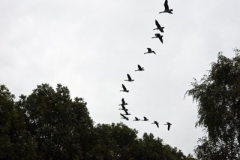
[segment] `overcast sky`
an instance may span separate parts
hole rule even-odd
[[[204,135],[201,128],[194,128],[197,120],[197,104],[193,102],[191,97],[184,98],[185,92],[189,89],[194,77],[200,79],[210,68],[210,63],[217,60],[217,53],[221,50],[226,57],[234,57],[233,48],[240,48],[240,17],[240,0],[169,0],[169,7],[173,9],[173,14],[159,14],[164,8],[164,0],[74,0],[70,1],[64,0],[20,0],[0,0],[0,84],[6,85],[17,98],[20,94],[29,95],[36,86],[46,82],[55,88],[58,83],[68,87],[72,97],[82,97],[87,103],[91,118],[97,123],[117,123],[122,122],[128,126],[137,129],[140,138],[144,132],[153,133],[155,137],[163,138],[164,142],[180,149],[186,154],[192,153],[198,139]],[[128,104],[127,108],[131,114],[129,121],[121,120],[119,106],[123,97]],[[153,31],[156,19],[165,29],[162,45],[158,39],[151,39],[157,31]],[[142,119],[144,115],[149,118],[150,122],[133,122],[135,116]],[[144,55],[148,47],[152,48],[157,54]],[[162,124],[168,121],[173,124],[171,130],[167,132],[167,127]],[[127,93],[120,92],[122,83],[131,91]],[[138,64],[145,68],[145,72],[135,72]],[[128,72],[135,81],[133,82],[126,82]],[[151,123],[155,120],[159,122],[160,129]]]

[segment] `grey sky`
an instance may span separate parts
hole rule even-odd
[[[200,79],[210,68],[210,63],[216,60],[218,51],[223,51],[223,55],[234,57],[233,48],[239,47],[240,23],[240,1],[234,0],[214,0],[210,1],[204,0],[185,0],[177,1],[169,0],[169,5],[173,10],[174,15],[157,13],[163,10],[164,0],[154,0],[150,1],[142,0],[133,1],[125,0],[86,0],[71,1],[61,0],[37,0],[33,1],[27,0],[1,0],[0,5],[0,83],[6,85],[17,97],[21,94],[28,94],[41,83],[48,83],[55,88],[58,82],[68,87],[73,97],[83,97],[87,103],[90,115],[96,123],[113,123],[123,122],[130,127],[138,130],[141,137],[144,132],[155,134],[153,136],[162,138],[165,142],[182,150],[185,154],[192,153],[194,148],[197,144],[197,139],[203,135],[201,128],[195,128],[195,123],[197,119],[197,107],[190,97],[184,98],[185,91],[189,89],[193,77]],[[128,108],[132,115],[129,122],[121,120],[118,109],[122,97],[129,103]],[[158,31],[152,31],[155,26],[155,18],[165,29],[163,40],[165,44],[161,44],[159,40],[150,38]],[[145,116],[149,118],[151,122],[132,122],[135,115],[139,118]],[[121,93],[121,84],[125,84],[130,91],[129,93]],[[148,47],[154,49],[157,54],[144,55]],[[170,132],[163,124],[168,120],[173,124]],[[138,63],[145,68],[145,72],[135,72]],[[135,81],[131,83],[124,81],[129,73]],[[159,121],[160,129],[151,124],[154,120]]]

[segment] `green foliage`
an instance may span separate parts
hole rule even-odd
[[[94,132],[95,130],[95,146],[93,150],[94,155],[100,159],[129,159],[130,155],[130,148],[136,141],[137,135],[137,131],[129,128],[125,125],[121,123],[117,124],[112,123],[114,124],[109,125],[107,124],[99,124],[95,127]]]
[[[91,160],[95,159],[106,160],[124,160],[128,159],[133,160],[160,160],[183,160],[188,159],[181,151],[168,145],[163,144],[163,140],[159,138],[154,138],[153,134],[144,134],[142,138],[138,139],[136,130],[128,127],[122,123],[114,124],[99,124],[94,127],[93,122],[89,115],[86,105],[82,98],[71,99],[69,90],[60,84],[54,89],[47,84],[38,85],[29,96],[21,95],[18,101],[14,102],[14,97],[4,85],[0,85],[0,159],[44,159],[48,160],[75,159],[75,160],[82,159]]]
[[[180,151],[176,148],[172,148],[171,146],[163,144],[163,140],[159,138],[155,139],[153,134],[144,133],[143,137],[140,139],[137,138],[137,131],[129,128],[125,125],[121,123],[117,124],[113,124],[109,125],[103,124],[98,124],[95,128],[96,141],[95,146],[93,150],[97,159],[102,159],[106,160],[110,159],[127,160],[125,159],[134,160],[161,160],[159,159],[166,160],[183,160],[187,159],[185,155]]]
[[[228,151],[225,148],[224,144],[221,143],[221,141],[215,142],[214,142],[210,139],[206,138],[208,137],[202,137],[204,138],[200,138],[198,142],[202,144],[200,146],[199,144],[195,150],[195,152],[198,158],[202,160],[223,160],[230,159],[228,155],[229,155]]]
[[[154,138],[153,134],[149,133],[151,134],[144,133],[143,137],[137,141],[131,151],[133,155],[134,159],[145,160],[150,160],[148,159],[155,160],[160,160],[158,159],[165,160],[185,160],[186,158],[186,157],[182,152],[182,151],[177,149],[176,147],[172,148],[172,147],[166,144],[164,144],[162,139],[158,138]]]
[[[26,123],[25,123],[23,115],[20,108],[17,108],[14,103],[14,97],[4,85],[0,85],[0,159],[21,159],[21,157],[24,157],[28,159],[34,159],[35,153],[34,151],[35,149],[33,141],[28,137],[26,130]]]
[[[223,56],[221,52],[219,53],[217,62],[212,63],[211,69],[208,74],[209,75],[204,75],[199,83],[196,79],[192,84],[193,88],[187,91],[187,94],[193,97],[194,100],[198,102],[198,115],[199,119],[196,124],[198,126],[203,126],[208,133],[209,141],[204,138],[200,141],[204,144],[196,149],[196,153],[200,153],[200,148],[206,145],[206,152],[209,150],[208,147],[214,147],[217,153],[223,153],[223,151],[220,152],[220,150],[224,150],[224,154],[227,153],[227,158],[233,158],[240,152],[239,148],[240,148],[240,100],[240,57],[237,50],[235,50],[236,54],[232,59]]]
[[[22,103],[19,107],[24,109],[26,118],[28,130],[31,137],[36,140],[37,150],[37,157],[41,159],[68,159],[73,158],[77,159],[82,158],[86,156],[87,150],[92,146],[89,146],[91,139],[91,133],[93,129],[93,123],[89,115],[88,111],[86,107],[86,103],[80,98],[76,98],[73,102],[70,97],[69,91],[67,88],[60,85],[61,84],[57,85],[56,91],[51,87],[47,84],[43,84],[36,87],[38,88],[32,91],[34,92],[26,98],[21,98]]]

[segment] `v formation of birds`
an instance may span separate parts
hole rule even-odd
[[[127,104],[128,106],[128,103],[126,103],[124,98],[122,98],[121,102],[122,103],[118,105],[122,107],[118,109],[124,111],[124,113],[120,113],[122,119],[129,120],[129,117],[127,116],[131,115],[126,107]],[[172,14],[173,9],[170,9],[168,5],[168,0],[165,0],[164,5],[165,10],[158,13],[167,13]],[[163,33],[164,31],[164,27],[161,26],[157,20],[155,20],[156,28],[152,29],[155,30],[159,30],[159,32]],[[162,35],[159,33],[155,33],[155,36],[151,38],[158,38],[162,44],[163,42],[163,35]],[[139,119],[138,117],[134,117],[136,118],[132,121],[149,121],[149,119],[148,118],[144,116],[143,119]],[[152,54],[152,53],[156,55],[155,50],[154,52],[151,48],[147,48],[147,52],[143,53],[146,54]],[[122,90],[120,90],[120,91],[128,93],[130,91],[124,86],[126,85],[122,84]],[[127,79],[124,81],[132,82],[134,81],[128,73],[127,75]],[[134,71],[144,71],[144,67],[138,64],[138,69]],[[167,130],[169,131],[172,124],[169,122],[165,122],[167,123],[163,125],[167,125]],[[159,122],[155,120],[154,120],[152,124],[155,124],[159,129]]]

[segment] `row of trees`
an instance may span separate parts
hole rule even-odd
[[[144,134],[142,138],[137,138],[137,131],[128,127],[122,123],[114,124],[99,124],[94,126],[93,121],[90,117],[86,106],[86,102],[81,98],[71,99],[68,88],[58,84],[55,90],[47,84],[38,85],[29,96],[21,95],[18,101],[14,101],[14,97],[4,85],[0,85],[0,159],[69,159],[135,159],[139,160],[142,159],[185,160],[195,159],[190,155],[186,156],[179,150],[163,143],[162,139],[156,138],[151,134]],[[187,94],[194,97],[193,98],[198,104],[198,119],[196,126],[204,127],[207,135],[199,139],[199,143],[194,150],[197,157],[202,160],[229,160],[240,159],[240,55],[240,51],[235,49],[236,55],[231,59],[226,57],[219,53],[217,62],[212,63],[211,71],[199,81],[195,80],[192,84],[192,89],[188,90]]]
[[[142,138],[137,138],[137,131],[128,127],[122,123],[114,124],[99,124],[95,126],[89,114],[86,104],[82,98],[71,99],[68,88],[58,84],[55,90],[47,84],[38,85],[29,96],[21,95],[17,101],[14,100],[14,96],[10,92],[4,85],[0,85],[0,159],[47,159],[55,160],[68,159],[100,159],[109,160],[117,159],[122,160],[131,159],[142,160],[140,159],[163,160],[180,160],[195,159],[191,156],[186,156],[179,150],[163,143],[163,139],[156,138],[151,134],[144,134]]]
[[[199,118],[195,126],[202,126],[206,131],[206,136],[199,139],[199,143],[195,150],[197,157],[202,160],[229,160],[240,159],[240,54],[240,50],[234,48],[235,57],[231,58],[224,57],[220,51],[217,62],[212,63],[211,68],[208,74],[203,76],[203,78],[199,81],[195,80],[192,84],[192,89],[188,90],[187,94],[193,97],[193,98],[198,104],[198,116]]]

